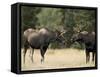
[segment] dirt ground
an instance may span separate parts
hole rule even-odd
[[[95,65],[90,59],[90,61],[87,65],[85,59],[85,57],[86,59],[84,50],[70,49],[48,49],[45,55],[45,58],[44,63],[41,64],[41,60],[40,62],[41,58],[40,51],[38,50],[34,50],[34,54],[33,56],[34,62],[32,63],[30,56],[30,50],[27,51],[25,59],[25,63],[24,65],[23,58],[23,53],[22,51],[21,60],[21,65],[22,71],[29,70],[34,70],[49,69],[53,69],[57,68],[55,69],[60,68],[70,68],[85,67],[94,67]],[[92,57],[92,54],[91,55]]]

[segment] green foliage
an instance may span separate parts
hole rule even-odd
[[[96,21],[95,12],[96,14],[95,10],[91,10],[79,9],[70,9],[54,8],[34,7],[22,6],[21,11],[21,16],[22,20],[21,18],[22,24],[21,22],[22,26],[22,34],[24,30],[31,27],[32,28],[39,28],[46,27],[53,30],[57,29],[60,30],[64,29],[67,32],[62,36],[64,36],[67,44],[66,47],[70,47],[70,46],[74,47],[79,48],[84,47],[83,45],[81,46],[77,43],[73,44],[73,46],[72,45],[71,40],[70,40],[73,34],[77,33],[79,31],[89,31],[87,32],[95,31],[95,23]],[[58,43],[54,43],[49,47],[54,48],[60,48],[60,46],[58,46]]]
[[[62,12],[61,14],[60,9],[52,8],[42,8],[41,12],[38,14],[37,13],[38,22],[40,25],[39,24],[40,29],[42,27],[47,27],[51,29],[56,29],[60,27],[61,26],[62,16]]]
[[[22,25],[23,30],[26,30],[28,28],[35,28],[35,24],[36,25],[38,20],[36,16],[41,10],[42,9],[37,7],[36,9],[36,7],[32,7],[22,6],[21,11]]]
[[[71,40],[70,40],[73,34],[74,34],[80,31],[89,31],[87,32],[95,31],[95,11],[93,10],[86,10],[72,9],[67,9],[63,10],[65,11],[65,23],[64,21],[65,25],[64,25],[67,31],[66,36],[67,43],[67,47],[69,47],[71,44]]]
[[[80,44],[77,42],[76,42],[70,46],[73,48],[82,49],[86,48],[85,47],[85,45],[84,44]]]

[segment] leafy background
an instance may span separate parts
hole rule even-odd
[[[22,26],[22,35],[24,31],[29,28],[39,29],[45,27],[46,27],[52,30],[56,30],[57,29],[61,31],[62,30],[66,31],[65,35],[64,33],[64,37],[65,37],[67,41],[65,42],[67,43],[66,46],[59,46],[57,42],[54,43],[50,45],[50,48],[62,48],[66,47],[67,48],[72,47],[82,49],[80,48],[84,48],[84,45],[83,44],[81,45],[77,43],[72,44],[70,40],[73,34],[77,33],[79,31],[86,31],[90,32],[95,31],[95,27],[96,17],[95,18],[96,14],[96,11],[95,10],[85,9],[75,9],[65,8],[67,9],[61,8],[56,8],[40,7],[34,7],[22,6],[21,9]]]

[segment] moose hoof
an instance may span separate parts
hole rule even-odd
[[[41,60],[41,64],[43,64],[44,60],[42,58]]]

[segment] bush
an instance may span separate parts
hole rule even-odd
[[[85,45],[84,44],[80,44],[77,42],[75,42],[75,43],[71,45],[71,48],[83,49],[85,48]]]

